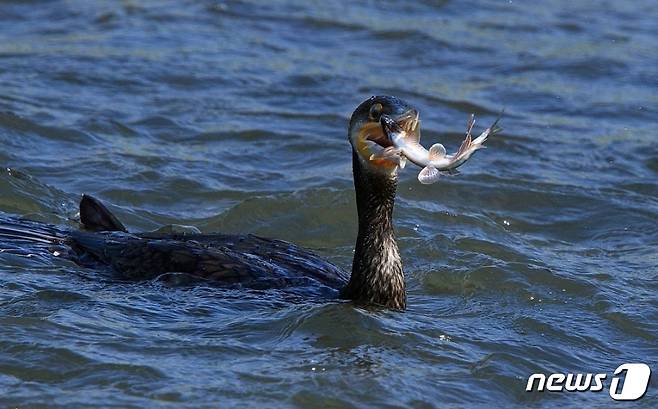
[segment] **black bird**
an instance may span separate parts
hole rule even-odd
[[[330,288],[337,295],[361,305],[376,305],[399,310],[406,308],[406,295],[403,268],[395,238],[392,218],[397,186],[397,172],[402,159],[391,147],[392,143],[387,133],[391,124],[412,131],[418,130],[418,112],[400,99],[389,96],[374,96],[360,104],[353,113],[349,123],[348,138],[352,148],[354,182],[358,215],[358,229],[351,275],[312,253],[288,242],[247,235],[169,233],[129,233],[120,221],[96,199],[84,194],[80,204],[80,217],[83,230],[73,230],[16,219],[0,221],[0,237],[45,243],[82,266],[93,268],[108,268],[121,279],[148,280],[170,273],[184,273],[223,285],[258,289],[273,288]]]

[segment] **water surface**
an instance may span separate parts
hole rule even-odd
[[[475,111],[483,128],[504,106],[503,132],[463,168],[462,174],[425,187],[415,181],[416,169],[402,172],[395,217],[409,291],[407,313],[358,309],[346,303],[288,299],[277,292],[230,291],[202,286],[170,286],[159,282],[124,284],[108,282],[66,260],[2,244],[0,267],[0,400],[4,407],[225,407],[247,403],[269,407],[461,407],[472,405],[556,407],[612,405],[608,393],[525,393],[525,381],[532,372],[610,372],[624,362],[658,363],[658,74],[657,10],[653,2],[469,1],[309,1],[90,1],[3,1],[0,10],[0,212],[71,227],[81,192],[104,199],[131,230],[149,230],[168,223],[193,225],[205,232],[250,233],[281,238],[312,249],[349,270],[357,227],[349,148],[345,133],[351,109],[372,94],[391,94],[405,99],[421,111],[424,144],[441,141],[452,151],[462,139],[468,114]],[[658,407],[656,380],[637,406]]]

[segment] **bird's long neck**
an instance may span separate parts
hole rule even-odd
[[[359,226],[350,281],[343,291],[343,296],[363,304],[374,304],[396,309],[404,309],[406,305],[406,293],[401,261],[394,234],[392,219],[397,183],[397,175],[366,171],[355,152],[353,158],[353,170],[357,204]]]

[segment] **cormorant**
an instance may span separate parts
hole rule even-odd
[[[358,220],[358,229],[351,275],[314,254],[288,242],[247,235],[168,233],[130,233],[108,209],[91,196],[83,195],[80,205],[80,219],[83,229],[75,230],[24,221],[3,221],[0,225],[0,237],[29,240],[67,248],[61,254],[88,268],[108,268],[121,279],[146,280],[170,273],[183,273],[215,282],[221,285],[254,288],[329,287],[337,295],[361,305],[375,305],[400,310],[406,308],[406,292],[402,263],[394,234],[393,213],[399,169],[404,160],[399,151],[390,148],[393,144],[387,133],[387,126],[397,126],[414,133],[418,128],[418,112],[402,100],[389,96],[374,96],[361,103],[352,114],[348,129],[348,139],[352,148],[352,161]]]

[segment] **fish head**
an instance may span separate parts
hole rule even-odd
[[[350,142],[355,152],[362,162],[368,169],[387,172],[395,172],[404,160],[399,149],[395,148],[389,129],[419,135],[419,115],[417,110],[402,100],[391,96],[373,96],[359,105],[351,116],[348,133]]]

